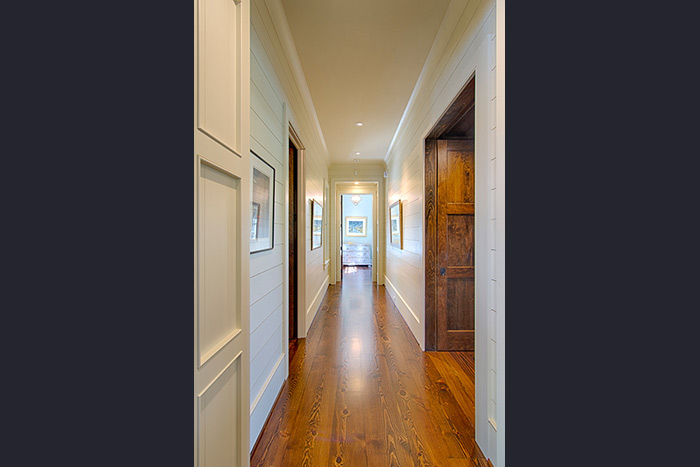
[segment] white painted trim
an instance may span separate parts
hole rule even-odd
[[[499,226],[497,230],[496,248],[500,253],[497,260],[497,279],[499,286],[497,290],[498,313],[496,319],[496,328],[497,348],[496,355],[497,377],[496,386],[497,390],[498,424],[496,456],[496,467],[505,467],[505,423],[506,393],[505,370],[506,366],[505,355],[505,327],[506,277],[505,270],[506,266],[505,257],[506,253],[505,230],[506,220],[505,197],[506,190],[505,167],[506,162],[505,139],[505,34],[505,0],[496,0],[496,69],[496,94],[497,98],[496,107],[496,157],[498,162],[496,172],[496,181],[498,189],[496,204],[496,209]]]
[[[283,341],[282,346],[285,358],[284,369],[284,379],[286,380],[289,374],[289,347],[288,343],[289,337],[289,261],[290,254],[289,249],[289,208],[290,204],[289,193],[289,142],[290,138],[289,131],[289,126],[290,116],[287,102],[282,102],[284,129],[284,144],[286,148],[285,153],[286,157],[283,165],[285,194],[284,195],[285,204],[284,211],[284,239],[283,246],[284,250],[283,265]]]
[[[242,355],[243,351],[239,351],[229,362],[201,391],[200,391],[197,396],[199,400],[209,389],[228,369],[238,358]]]
[[[209,350],[200,356],[199,367],[203,366],[210,358],[216,354],[221,350],[229,343],[233,341],[237,335],[243,331],[239,328],[234,330],[222,339],[215,345]]]
[[[334,273],[335,283],[342,274],[342,266],[340,258],[340,247],[343,235],[341,230],[342,220],[338,215],[341,211],[341,196],[351,194],[368,194],[373,196],[372,209],[374,220],[372,245],[373,249],[372,254],[372,280],[381,286],[380,278],[383,277],[383,271],[379,270],[380,263],[379,259],[383,251],[383,247],[380,243],[380,226],[383,231],[383,221],[380,225],[380,209],[379,188],[380,180],[364,180],[360,181],[359,185],[354,185],[353,181],[340,179],[333,182],[335,198],[335,214],[333,217],[333,225],[335,236],[330,240],[335,251],[334,256],[335,262]],[[348,186],[352,183],[350,187],[342,186],[347,184]]]
[[[225,149],[229,151],[240,158],[242,156],[236,149],[232,148],[223,142],[218,138],[215,136],[210,132],[204,129],[205,128],[198,127],[197,129],[219,144]]]
[[[488,423],[490,424],[494,431],[498,431],[497,429],[497,425],[495,420],[491,417],[488,418]]]
[[[252,415],[256,408],[260,400],[266,391],[272,379],[278,370],[280,365],[285,359],[288,349],[279,356],[277,363],[269,374],[265,382],[261,388],[255,399],[252,403],[250,409],[250,415]]]
[[[384,275],[385,285],[389,291],[389,295],[392,300],[399,311],[402,317],[411,330],[414,336],[418,342],[421,350],[425,351],[425,345],[424,338],[425,332],[415,332],[421,329],[422,324],[416,314],[403,298],[396,288],[388,278]],[[413,317],[413,322],[406,317],[409,316]]]
[[[314,298],[310,306],[306,311],[305,318],[305,329],[304,336],[306,336],[311,325],[318,311],[318,310],[328,288],[328,276],[326,276],[324,281],[321,286]]]

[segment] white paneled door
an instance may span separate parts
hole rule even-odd
[[[249,343],[249,249],[250,213],[249,80],[249,0],[195,0],[194,5],[194,343],[193,365],[194,369],[194,467],[249,467],[249,382],[250,366]]]

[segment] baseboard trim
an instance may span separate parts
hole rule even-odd
[[[410,306],[409,306],[393,284],[385,275],[384,277],[385,285],[388,285],[393,293],[389,294],[392,299],[396,303],[397,308],[401,309],[401,306],[407,310],[413,317],[417,324],[420,324],[420,320],[413,311]],[[395,301],[396,296],[400,301],[401,305]]]
[[[416,314],[404,299],[392,282],[384,275],[385,286],[391,299],[411,331],[421,350],[425,350],[424,333],[423,325]]]
[[[251,406],[250,411],[251,417],[259,402],[263,395],[266,391],[272,379],[279,369],[280,364],[283,362],[286,355],[286,353],[282,353],[279,358],[273,369],[268,376],[266,381],[257,395],[256,398]]]
[[[306,327],[304,334],[305,337],[319,309],[329,285],[328,276],[326,276],[322,285],[316,294],[310,306],[306,311],[305,321]]]

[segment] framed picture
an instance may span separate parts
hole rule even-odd
[[[346,222],[345,223],[345,236],[356,237],[365,237],[367,234],[367,217],[353,217],[349,216],[345,218]]]
[[[275,184],[275,171],[273,167],[266,162],[251,150],[251,208],[250,212],[251,220],[250,245],[250,252],[253,253],[272,249],[274,244],[274,208],[275,198],[274,194]]]
[[[390,213],[390,218],[391,246],[401,249],[403,249],[403,217],[401,200],[399,200],[392,204],[389,209]]]
[[[311,201],[311,216],[312,220],[311,245],[311,250],[321,247],[322,243],[323,221],[323,206],[315,199]]]

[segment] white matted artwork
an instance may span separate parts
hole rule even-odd
[[[323,207],[319,202],[315,200],[311,200],[312,216],[311,250],[321,247],[322,243],[323,221]]]
[[[402,204],[400,199],[390,206],[390,224],[391,240],[390,242],[391,246],[403,249],[403,233]]]
[[[367,236],[367,217],[355,217],[349,216],[345,218],[345,235],[351,237],[363,237]]]
[[[274,244],[274,205],[275,169],[251,150],[251,207],[250,212],[251,220],[250,243],[250,252],[253,253],[272,249]]]

